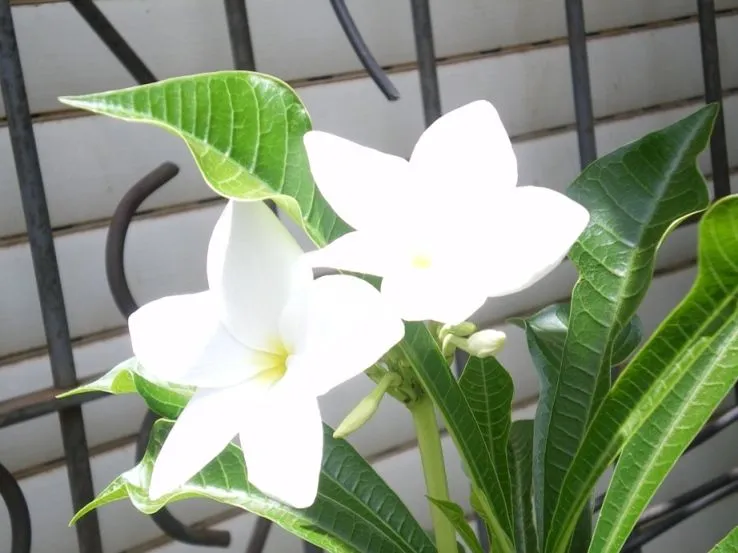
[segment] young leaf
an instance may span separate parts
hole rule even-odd
[[[460,506],[455,503],[436,499],[428,497],[428,500],[436,506],[453,525],[465,544],[470,549],[471,553],[485,553],[473,529],[467,520],[464,512]]]
[[[700,230],[700,272],[694,289],[682,304],[682,308],[693,305],[704,308],[703,323],[717,301],[727,304],[721,323],[713,320],[709,324],[709,345],[634,435],[627,442],[616,466],[598,521],[590,550],[591,553],[617,553],[625,542],[641,514],[671,469],[738,379],[738,226],[734,224],[738,217],[738,196],[719,201],[704,217]],[[643,352],[651,351],[664,345],[657,341],[651,341]]]
[[[712,549],[711,549],[709,553],[738,553],[738,527],[736,527]]]
[[[728,257],[738,250],[738,229],[733,225],[738,213],[738,197],[732,196],[715,203],[702,219],[699,228],[698,261],[698,276],[689,293],[680,304],[663,322],[618,378],[591,423],[562,486],[559,505],[553,519],[554,523],[549,538],[551,551],[562,551],[575,518],[603,472],[630,439],[686,375],[698,375],[720,363],[728,349],[738,346],[732,325],[738,325],[736,306],[738,299],[738,262]],[[652,435],[648,438],[653,441],[657,437]]]
[[[169,79],[150,84],[114,91],[80,96],[60,98],[63,103],[127,121],[144,123],[161,127],[184,140],[208,184],[219,194],[229,198],[255,200],[272,199],[303,227],[318,245],[324,245],[347,231],[349,227],[331,210],[313,183],[302,139],[311,126],[308,113],[293,89],[279,79],[259,73],[240,71],[224,71]]]
[[[268,498],[248,483],[242,451],[232,444],[190,481],[175,492],[155,501],[149,499],[147,491],[155,459],[172,425],[170,421],[158,420],[154,425],[145,456],[138,465],[115,480],[98,497],[75,516],[76,521],[92,509],[107,503],[129,497],[136,508],[147,514],[155,512],[168,503],[192,497],[203,497],[241,508],[269,519],[294,534],[330,552],[339,553],[371,552],[388,553],[431,553],[436,550],[429,537],[394,493],[356,451],[346,441],[332,439],[332,429],[325,427],[325,448],[319,492],[316,502],[309,509],[295,509]]]
[[[512,513],[512,492],[508,459],[508,439],[511,423],[512,401],[514,393],[512,378],[504,367],[493,357],[482,359],[475,357],[470,357],[459,380],[459,385],[485,438],[494,463],[508,511]]]
[[[484,435],[458,382],[454,377],[435,341],[423,323],[406,323],[406,337],[399,345],[414,374],[443,416],[448,430],[466,466],[473,485],[478,489],[478,500],[485,519],[489,525],[491,533],[503,544],[502,553],[512,552],[512,519],[507,507],[501,482],[495,467],[494,460]]]
[[[512,423],[509,440],[509,451],[513,496],[513,513],[516,549],[517,553],[538,553],[538,547],[534,519],[532,486],[533,420],[519,420]]]
[[[136,393],[141,396],[151,411],[166,418],[175,419],[180,413],[193,393],[193,388],[163,383],[157,383],[148,379],[143,368],[134,357],[122,362],[100,378],[88,384],[79,387],[64,394],[65,396],[80,393],[99,391],[117,395],[132,393]]]
[[[591,216],[590,224],[572,248],[570,258],[578,270],[579,277],[572,294],[568,333],[559,370],[552,373],[554,379],[540,398],[536,419],[534,465],[534,489],[537,499],[537,528],[542,541],[558,529],[552,522],[564,477],[578,448],[587,425],[596,409],[595,396],[601,395],[605,376],[609,377],[614,340],[634,315],[652,279],[656,249],[672,222],[707,207],[708,195],[704,179],[697,169],[696,158],[707,144],[717,109],[713,104],[663,130],[652,133],[607,155],[588,166],[569,188],[568,195],[588,209]]]
[[[136,391],[133,376],[139,367],[137,359],[133,357],[120,363],[96,380],[80,386],[57,396],[62,398],[83,393],[98,392],[104,392],[117,395],[118,394],[133,393]]]

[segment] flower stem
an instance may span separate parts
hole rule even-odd
[[[449,501],[448,487],[440,436],[436,420],[433,402],[428,396],[423,396],[411,405],[410,409],[415,425],[427,492],[428,496],[434,499]],[[452,524],[438,508],[431,504],[430,507],[437,549],[439,553],[457,553],[456,533]]]

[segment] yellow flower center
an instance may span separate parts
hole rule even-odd
[[[424,254],[420,254],[414,256],[411,261],[412,267],[416,269],[427,269],[431,267],[432,263],[431,256]]]
[[[265,383],[273,384],[277,382],[286,374],[287,368],[287,360],[291,353],[288,347],[279,338],[275,338],[270,341],[269,351],[261,352],[259,362],[261,370],[256,377]]]

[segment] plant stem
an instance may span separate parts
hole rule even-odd
[[[429,396],[425,395],[410,406],[417,435],[419,448],[427,491],[427,495],[435,499],[450,501],[446,474],[440,436],[436,420],[434,405]],[[438,553],[457,553],[456,533],[452,524],[438,508],[429,503]]]

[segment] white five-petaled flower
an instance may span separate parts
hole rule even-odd
[[[174,425],[155,463],[149,491],[153,499],[175,490],[210,462],[237,436],[242,447],[250,482],[266,494],[298,508],[310,506],[316,497],[323,450],[323,432],[317,397],[366,369],[402,338],[405,331],[400,318],[382,301],[379,292],[366,282],[343,274],[314,279],[310,268],[299,261],[302,251],[286,229],[263,203],[230,202],[217,222],[210,241],[207,262],[208,291],[199,293],[166,297],[144,305],[128,319],[134,354],[146,372],[163,381],[196,387],[196,391]]]
[[[586,209],[562,194],[547,188],[527,186],[517,187],[517,162],[508,136],[495,108],[487,101],[476,101],[446,114],[431,125],[418,140],[409,161],[362,146],[322,131],[310,131],[303,137],[315,183],[337,214],[355,229],[320,250],[307,254],[313,267],[327,267],[383,276],[381,291],[405,320],[431,320],[454,324],[468,319],[489,297],[503,296],[523,290],[542,278],[561,262],[590,219]]]

